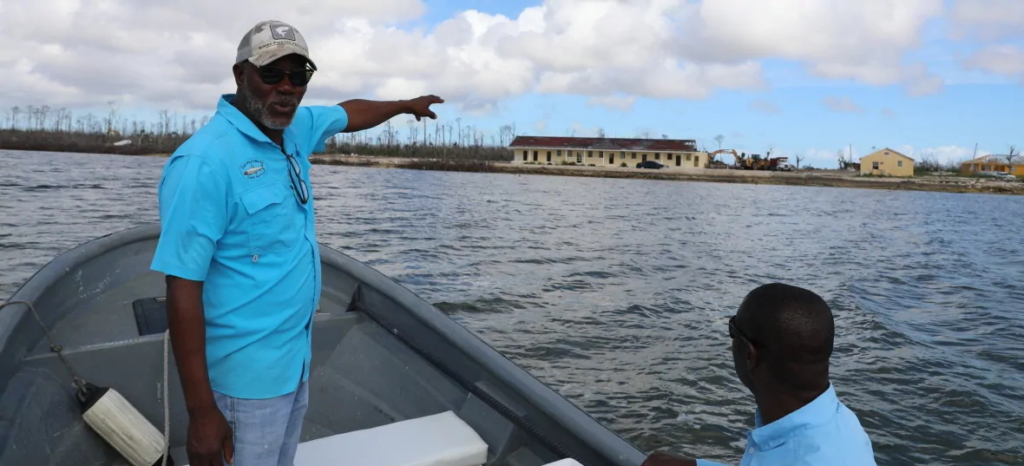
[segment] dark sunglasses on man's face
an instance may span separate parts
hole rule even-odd
[[[730,338],[734,339],[739,337],[749,342],[755,346],[761,348],[766,348],[763,344],[753,340],[748,336],[739,330],[735,323],[735,315],[729,319],[728,326],[729,334]]]
[[[258,71],[262,82],[267,85],[274,85],[280,83],[287,76],[293,86],[302,87],[306,86],[311,79],[314,71],[308,68],[302,69],[297,69],[289,71],[280,68],[269,66],[258,67]]]

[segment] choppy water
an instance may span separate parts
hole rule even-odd
[[[475,333],[645,451],[669,445],[679,453],[737,462],[753,417],[753,401],[732,372],[726,321],[747,291],[760,284],[778,280],[808,287],[828,298],[838,321],[832,379],[842,400],[857,414],[873,439],[879,465],[1024,465],[1024,198],[911,192],[440,172],[314,166],[320,240],[374,266],[444,310]],[[54,255],[94,237],[157,219],[155,191],[164,158],[0,151],[0,297],[5,298]]]

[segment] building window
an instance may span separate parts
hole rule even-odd
[[[527,161],[528,159],[528,152],[527,150],[523,150],[522,155],[522,159],[523,161]]]
[[[599,151],[599,158],[604,158],[604,153],[603,151]]]
[[[562,155],[562,151],[560,150],[556,150],[556,156],[561,157]]]
[[[691,159],[692,154],[686,154],[686,160],[688,161],[692,160]]]
[[[655,160],[660,160],[660,153],[655,153],[654,156]]]
[[[638,155],[634,152],[630,154],[632,159],[636,159],[636,155]]]
[[[903,161],[901,160],[897,162],[898,166],[898,167],[902,167],[903,165]]]
[[[875,170],[879,169],[879,162],[872,162],[872,169]]]

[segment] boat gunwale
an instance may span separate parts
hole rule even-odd
[[[416,321],[448,342],[466,357],[483,367],[487,372],[530,404],[610,461],[620,466],[637,466],[645,459],[645,454],[573,403],[542,382],[424,299],[376,269],[340,251],[319,242],[322,264],[336,269],[354,278],[364,287],[369,287],[403,307]],[[109,233],[87,241],[58,254],[26,280],[10,297],[8,301],[22,300],[35,303],[43,293],[67,274],[98,257],[131,244],[158,239],[160,232],[159,223],[146,223]],[[0,313],[0,355],[9,355],[12,332],[28,316],[27,307],[13,305],[17,310],[6,309]],[[15,368],[26,354],[21,354],[11,362]],[[0,358],[0,372],[5,369],[6,363]],[[0,381],[0,390],[6,390],[6,381]]]

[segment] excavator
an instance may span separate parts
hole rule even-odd
[[[721,153],[731,153],[734,158],[734,164],[732,168],[748,170],[792,171],[793,167],[788,161],[788,157],[771,157],[771,148],[763,158],[760,154],[752,154],[748,156],[744,153],[738,153],[732,149],[719,149],[709,154],[709,163],[716,163],[715,156]]]
[[[742,156],[732,149],[719,149],[708,154],[708,166],[711,167],[716,165],[720,165],[724,168],[726,164],[716,159],[717,154],[730,153],[734,156],[735,161],[733,167],[738,168],[743,166],[743,160],[745,159],[745,155]]]

